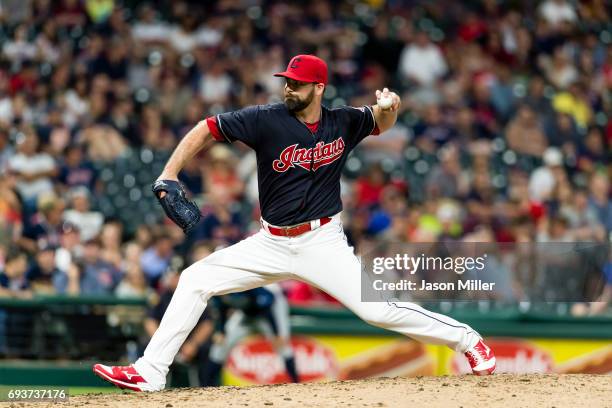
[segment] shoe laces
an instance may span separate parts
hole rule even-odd
[[[482,342],[478,342],[475,346],[466,352],[465,354],[471,366],[473,367],[486,360],[488,354],[486,348],[482,346]]]

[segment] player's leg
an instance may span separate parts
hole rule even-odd
[[[245,317],[243,311],[237,310],[230,317],[227,321],[224,328],[224,334],[216,333],[213,340],[213,344],[210,349],[209,358],[206,368],[206,375],[208,379],[207,385],[213,386],[217,386],[221,384],[221,373],[223,366],[226,361],[229,354],[233,347],[242,339],[248,335],[250,331],[245,322]]]
[[[266,336],[283,360],[287,373],[291,381],[296,383],[299,382],[299,376],[297,370],[294,353],[290,340],[290,331],[289,306],[279,286],[278,292],[274,292],[275,296],[275,300],[271,308],[268,313],[257,320],[257,329]]]
[[[444,344],[457,351],[466,353],[479,343],[481,339],[478,333],[470,327],[447,316],[429,311],[413,303],[388,301],[374,302],[361,302],[361,264],[346,240],[339,220],[335,216],[333,221],[305,236],[299,244],[299,253],[295,274],[301,279],[332,295],[364,320],[373,325],[398,332],[422,342],[433,344]]]
[[[93,366],[96,374],[118,386],[126,385],[129,389],[155,390],[162,389],[165,385],[168,369],[180,347],[194,327],[203,312],[210,297],[227,293],[246,290],[282,279],[288,270],[290,261],[288,253],[284,253],[282,247],[258,233],[230,247],[218,251],[195,263],[183,271],[171,301],[157,329],[146,348],[143,356],[133,364],[136,373],[122,367],[109,367],[101,365]],[[142,377],[147,386],[133,387],[130,379],[134,376]]]
[[[299,376],[296,365],[294,351],[290,341],[291,340],[290,327],[290,310],[288,302],[281,289],[278,285],[268,285],[268,287],[276,287],[274,292],[275,296],[275,301],[271,310],[275,324],[276,332],[275,344],[277,352],[281,355],[284,361],[286,369],[290,377],[293,382],[299,382]]]

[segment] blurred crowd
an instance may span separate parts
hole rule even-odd
[[[283,70],[292,54],[312,52],[329,62],[331,80],[324,97],[326,106],[375,104],[374,90],[387,86],[402,95],[403,102],[397,125],[383,135],[368,137],[349,159],[342,183],[345,228],[349,239],[361,253],[381,242],[437,242],[464,240],[492,242],[608,242],[612,231],[612,203],[610,199],[612,124],[612,25],[606,0],[481,1],[319,0],[296,2],[253,0],[119,2],[111,0],[7,0],[0,2],[0,294],[27,297],[33,292],[93,295],[142,296],[162,289],[166,271],[189,262],[193,253],[233,244],[259,228],[255,155],[246,146],[217,144],[191,161],[179,176],[206,216],[196,231],[186,237],[162,215],[149,188],[180,138],[199,121],[211,115],[250,105],[279,101],[284,82],[271,74]],[[298,282],[287,282],[285,288],[292,303],[332,302],[326,295]],[[601,289],[603,301],[612,291]]]

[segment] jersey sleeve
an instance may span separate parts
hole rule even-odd
[[[259,106],[252,106],[237,111],[220,114],[215,116],[213,127],[217,127],[214,131],[211,127],[211,118],[206,119],[212,134],[217,140],[224,140],[231,143],[237,140],[241,141],[254,149],[258,146],[258,122]]]
[[[348,136],[352,141],[354,146],[356,145],[369,135],[375,135],[379,133],[375,120],[373,110],[371,106],[364,106],[362,107],[346,107],[344,110],[348,118],[350,133]]]

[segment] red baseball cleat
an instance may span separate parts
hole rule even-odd
[[[465,352],[465,355],[468,360],[472,370],[475,375],[489,375],[494,373],[496,366],[496,359],[492,350],[480,339],[476,344]]]
[[[127,389],[140,392],[151,392],[160,390],[153,387],[137,372],[133,366],[108,366],[101,364],[95,364],[93,367],[93,372],[100,377],[105,380],[122,389]]]

